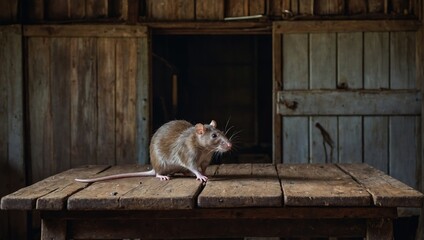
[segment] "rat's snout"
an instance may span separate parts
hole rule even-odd
[[[232,146],[231,142],[227,141],[221,141],[220,146],[220,147],[223,151],[227,151],[231,149],[232,147]]]

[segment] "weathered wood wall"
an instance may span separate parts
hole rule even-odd
[[[26,54],[28,78],[28,99],[29,139],[31,166],[31,182],[35,182],[60,171],[84,164],[121,164],[147,161],[147,147],[149,139],[149,117],[148,50],[147,28],[143,27],[134,28],[122,26],[74,26],[65,27],[25,27],[25,36],[27,40],[27,50]]]
[[[139,20],[144,21],[164,21],[168,20],[179,21],[193,20],[197,21],[212,20],[222,20],[226,17],[236,17],[262,14],[272,19],[312,17],[319,18],[326,16],[341,17],[339,16],[382,18],[412,17],[418,15],[417,7],[420,0],[374,0],[370,1],[360,0],[233,0],[115,0],[111,1],[105,0],[80,0],[76,1],[60,0],[2,0],[0,4],[0,21],[9,23],[26,22],[46,22],[77,21],[121,21],[135,23]]]
[[[282,116],[282,161],[310,163],[317,162],[365,162],[384,171],[414,187],[418,186],[416,168],[420,158],[419,150],[420,108],[420,95],[416,95],[420,85],[417,81],[415,52],[416,44],[416,32],[399,32],[316,33],[281,34],[280,52],[282,67],[281,79],[282,85],[279,105]],[[372,96],[363,91],[362,97],[369,97],[368,106],[361,106],[362,100],[351,94],[364,89],[377,91]],[[301,99],[304,94],[310,98],[319,93],[321,97],[312,99],[316,106],[307,105]],[[334,99],[338,97],[350,102],[343,105],[343,100],[329,105],[325,98],[326,94]],[[405,90],[404,93],[410,96],[411,102],[404,97],[397,101],[399,89]],[[390,113],[384,105],[394,103],[391,101],[400,102]],[[380,101],[380,107],[371,111],[366,109]],[[334,91],[319,92],[315,89],[329,89]],[[326,132],[331,139],[325,137]]]
[[[24,154],[24,105],[22,59],[22,41],[21,26],[17,25],[0,26],[0,124],[0,196],[3,196],[20,188],[26,186],[26,178]],[[26,235],[26,222],[25,213],[8,213],[0,210],[0,239],[24,239]]]

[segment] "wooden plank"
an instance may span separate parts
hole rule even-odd
[[[41,239],[50,239],[65,240],[67,236],[67,225],[66,220],[61,219],[61,220],[52,219],[46,220],[47,219],[42,219],[41,232]]]
[[[224,6],[225,13],[225,17],[230,17],[247,16],[249,15],[249,11],[248,6],[246,9],[246,4],[248,4],[248,1],[246,0],[229,0],[225,1],[225,8]]]
[[[104,18],[108,16],[108,0],[86,0],[86,17],[91,18]]]
[[[149,1],[148,8],[149,18],[157,20],[191,20],[195,19],[195,4],[194,0],[156,0],[154,1]]]
[[[347,12],[350,14],[366,14],[367,12],[367,1],[365,0],[348,0],[346,3]]]
[[[265,7],[266,3],[265,0],[258,0],[254,1],[249,1],[249,15],[260,15],[260,14],[264,15],[266,10]]]
[[[376,32],[399,31],[417,31],[419,28],[421,23],[415,20],[399,20],[395,21],[385,20],[380,21],[364,20],[357,20],[335,21],[327,20],[325,21],[282,21],[274,22],[275,30],[276,33],[303,33],[307,32],[312,33],[317,33],[344,32]]]
[[[282,35],[274,32],[274,26],[273,24],[272,41],[272,66],[273,76],[272,91],[272,126],[272,146],[272,163],[281,163],[283,159],[282,158],[282,120],[280,115],[276,113],[277,101],[277,93],[282,89],[283,79],[282,71],[283,69],[282,62],[282,58],[284,53],[282,53],[283,48],[282,39]]]
[[[389,86],[389,33],[370,32],[368,33],[364,33],[364,89],[387,89]],[[364,162],[381,170],[387,173],[388,171],[388,152],[389,154],[388,145],[388,117],[380,116],[364,116],[363,120],[364,128],[364,141],[363,145],[364,149]]]
[[[375,206],[392,207],[396,206],[399,207],[421,207],[424,199],[424,195],[411,187],[403,183],[398,180],[387,175],[381,171],[374,168],[366,164],[339,164],[338,166],[345,171],[366,188],[371,195]]]
[[[31,167],[32,179],[28,179],[30,183],[39,181],[47,176],[44,164],[52,160],[52,121],[50,113],[51,111],[51,101],[50,97],[51,93],[49,71],[50,73],[50,40],[42,38],[32,38],[28,40],[28,99],[29,119],[32,119],[29,123],[31,134],[30,133],[31,159]]]
[[[96,49],[96,40],[93,38],[74,38],[71,42],[72,59],[71,78],[71,104],[70,108],[71,124],[71,166],[79,166],[85,164],[96,164],[97,132],[97,102]]]
[[[116,124],[116,160],[118,164],[133,163],[136,161],[136,135],[137,131],[136,112],[136,103],[137,61],[137,43],[136,39],[121,39],[117,41],[116,50],[116,115],[117,119]]]
[[[392,219],[381,218],[379,219],[369,219],[367,222],[367,230],[366,239],[372,240],[385,239],[393,239],[393,224]]]
[[[45,0],[33,0],[26,3],[27,5],[27,12],[26,12],[28,20],[30,20],[36,22],[40,20],[44,20],[44,4]]]
[[[224,18],[224,0],[196,0],[196,20],[223,20]]]
[[[315,14],[318,15],[333,15],[342,14],[344,11],[344,1],[342,0],[317,0],[315,1],[314,2]]]
[[[335,88],[336,84],[336,33],[324,33],[322,34],[310,34],[310,82],[310,89],[330,89]],[[318,116],[316,117],[310,117],[310,123],[311,135],[310,137],[311,161],[315,163],[320,162],[331,162],[335,160],[334,157],[337,156],[337,117]],[[335,144],[323,144],[323,128]],[[318,124],[323,127],[321,129],[317,128]]]
[[[138,39],[137,48],[137,80],[136,85],[137,89],[136,118],[137,132],[136,141],[136,151],[137,163],[142,164],[147,164],[149,161],[148,157],[149,155],[149,146],[151,133],[152,119],[152,111],[151,104],[152,106],[151,85],[151,53],[150,38],[142,38]]]
[[[283,86],[284,90],[301,89],[308,89],[309,81],[308,50],[309,46],[307,34],[285,34],[283,37]],[[309,159],[309,121],[308,117],[288,117],[282,116],[283,138],[283,163],[308,163]]]
[[[282,194],[275,166],[271,164],[229,164],[227,165],[220,165],[214,176],[207,182],[204,190],[200,193],[197,203],[199,207],[204,208],[217,207],[221,208],[240,207],[277,207],[282,205]]]
[[[81,25],[73,24],[71,25],[28,25],[24,26],[24,36],[29,37],[40,37],[44,36],[59,37],[121,37],[145,37],[147,34],[147,27],[143,26],[121,25]]]
[[[169,181],[161,181],[154,177],[143,177],[139,178],[127,178],[98,182],[94,183],[83,190],[72,195],[68,200],[68,210],[111,210],[126,209],[130,210],[135,209],[169,209],[169,207],[177,209],[189,208],[193,207],[194,200],[192,199],[199,189],[201,183],[197,181],[192,177],[179,179],[174,178]],[[96,177],[106,176],[119,173],[137,172],[149,170],[149,166],[133,165],[120,165],[111,168],[95,176]],[[183,187],[185,183],[189,187]]]
[[[70,131],[71,121],[70,111],[71,93],[70,89],[71,83],[71,55],[70,40],[65,38],[52,38],[50,48],[51,64],[50,62],[51,96],[52,135],[53,139],[52,143],[53,151],[53,157],[50,162],[46,162],[46,169],[49,169],[49,176],[56,173],[69,169],[71,165],[70,155],[71,155],[70,143],[71,135]]]
[[[359,89],[363,88],[363,33],[360,32],[356,33],[341,33],[337,34],[337,86],[341,89]],[[362,117],[358,116],[350,116],[348,117],[342,116],[338,118],[338,137],[339,141],[338,152],[339,153],[338,162],[362,162]]]
[[[73,178],[79,177],[83,178],[92,176],[96,173],[100,172],[107,168],[107,166],[87,166],[85,167],[75,168],[47,178],[27,187],[19,189],[19,190],[6,196],[1,199],[1,209],[8,210],[31,210],[36,208],[36,203],[39,198],[44,198],[41,209],[64,209],[58,207],[72,192],[66,191],[73,185],[78,185],[80,190],[82,188],[87,184],[76,183]],[[50,197],[54,195],[54,198]]]
[[[398,116],[390,118],[389,127],[389,137],[390,141],[389,150],[389,155],[390,159],[389,166],[389,174],[413,187],[417,187],[415,174],[416,172],[416,161],[418,160],[417,151],[418,144],[417,121],[416,117],[405,117]],[[390,87],[393,89],[416,89],[417,83],[415,65],[416,61],[415,57],[415,33],[411,32],[399,32],[390,34]],[[417,115],[420,114],[421,108],[420,106]]]
[[[18,2],[16,1],[1,1],[0,4],[0,20],[5,23],[15,23],[18,18],[19,12],[18,6]]]
[[[285,206],[367,206],[371,204],[371,198],[365,189],[337,167],[336,165],[330,164],[279,164],[277,167],[282,186]]]
[[[47,19],[52,20],[65,20],[69,18],[69,14],[70,10],[69,1],[67,0],[46,0],[45,5],[46,10],[45,13]]]
[[[116,143],[115,134],[116,127],[115,123],[116,119],[116,107],[115,103],[116,97],[116,39],[110,38],[97,38],[97,99],[98,103],[97,116],[97,124],[98,128],[97,137],[97,164],[103,164],[116,165],[116,151],[115,153]]]
[[[385,2],[387,2],[387,0],[368,0],[368,12],[371,13],[386,13],[385,10]]]
[[[22,37],[21,28],[18,24],[0,27],[0,64],[0,183],[0,196],[4,196],[9,193],[25,186],[26,181],[24,153],[24,122],[23,89],[22,56]],[[0,238],[26,238],[25,223],[27,221],[25,213],[12,213],[4,211],[0,213]]]
[[[82,18],[86,17],[86,0],[72,0],[70,3],[70,12],[69,14],[71,19],[84,19]]]
[[[297,0],[299,5],[299,14],[306,15],[314,15],[314,1],[306,0]]]
[[[120,197],[120,208],[134,210],[147,210],[158,209],[162,210],[169,209],[192,209],[196,207],[196,198],[202,187],[202,183],[193,177],[175,177],[168,181],[161,181],[156,178],[149,178],[127,193]]]
[[[278,92],[278,114],[297,116],[308,115],[416,115],[420,113],[420,109],[421,93],[416,90],[308,90],[289,90]]]

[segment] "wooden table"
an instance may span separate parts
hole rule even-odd
[[[365,236],[369,239],[392,239],[393,231],[392,220],[397,217],[397,207],[422,207],[423,194],[365,164],[230,164],[225,165],[210,166],[207,171],[210,179],[206,184],[202,184],[193,177],[175,177],[168,181],[161,181],[151,177],[122,179],[89,184],[74,182],[74,178],[100,176],[124,172],[147,170],[148,166],[90,166],[72,169],[48,178],[2,198],[1,209],[33,210],[40,211],[42,222],[42,239],[60,239],[75,238],[79,239],[122,238],[180,238],[265,236],[335,236],[346,237]]]

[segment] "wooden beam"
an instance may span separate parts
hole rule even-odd
[[[312,33],[335,32],[375,32],[398,31],[417,31],[420,27],[422,25],[420,21],[414,20],[350,20],[342,21],[329,20],[325,21],[282,21],[274,22],[275,30],[276,33],[306,33],[304,32]]]
[[[277,111],[279,114],[293,116],[316,115],[419,115],[421,112],[421,93],[417,90],[327,90],[292,90],[290,91],[282,91],[278,92],[278,98]]]
[[[23,33],[25,37],[42,37],[46,36],[55,37],[147,37],[147,27],[143,26],[136,26],[114,25],[36,25],[30,26],[26,25],[28,26],[24,26],[24,33]]]

